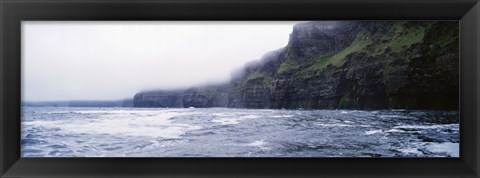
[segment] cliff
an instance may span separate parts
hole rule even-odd
[[[342,21],[336,22],[328,21],[326,22],[308,22],[295,25],[286,47],[268,53],[259,60],[247,64],[242,70],[238,71],[229,83],[215,86],[189,88],[188,90],[140,92],[134,96],[134,107],[224,107],[241,108],[334,109],[338,108],[361,109],[381,109],[394,108],[417,109],[443,109],[454,110],[458,109],[459,93],[459,76],[458,21],[410,21]]]

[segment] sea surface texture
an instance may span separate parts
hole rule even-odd
[[[176,109],[160,108],[83,108],[61,107],[23,107],[21,145],[22,157],[459,157],[459,120],[457,112],[443,111],[378,110],[374,111],[348,110],[265,110],[261,109],[193,108]]]

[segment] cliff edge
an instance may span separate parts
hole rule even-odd
[[[286,47],[268,53],[260,59],[247,64],[226,84],[195,87],[184,90],[162,90],[136,93],[133,101],[134,107],[210,107],[296,109],[300,108],[307,109],[387,109],[391,108],[414,109],[434,109],[457,110],[459,99],[459,35],[458,22],[454,21],[327,21],[300,23],[294,26]]]

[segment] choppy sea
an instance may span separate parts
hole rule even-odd
[[[459,123],[458,112],[444,111],[377,110],[373,111],[353,110],[281,110],[214,108],[122,108],[22,107],[21,153],[23,157],[459,157]]]

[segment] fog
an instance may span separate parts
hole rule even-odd
[[[296,22],[173,22],[167,21],[147,22],[56,22],[22,21],[22,101],[95,100],[112,100],[130,98],[139,91],[155,89],[169,89],[182,88],[209,83],[219,83],[229,81],[231,71],[248,62],[259,58],[267,52],[283,47],[287,44],[289,36]]]

